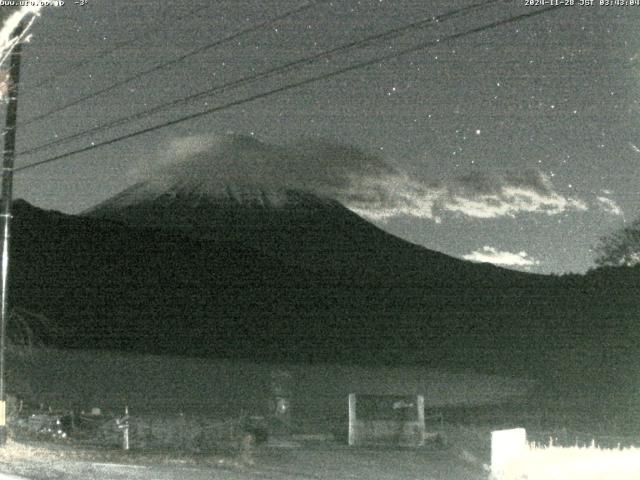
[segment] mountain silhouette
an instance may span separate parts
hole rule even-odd
[[[329,198],[308,190],[259,182],[202,183],[197,175],[174,175],[141,182],[79,216],[42,210],[19,200],[14,205],[11,280],[11,297],[14,304],[52,319],[59,327],[48,343],[65,348],[100,348],[183,355],[281,361],[384,363],[408,363],[509,372],[534,371],[545,376],[561,369],[579,375],[602,368],[609,374],[636,356],[639,269],[597,269],[585,275],[536,275],[456,259],[394,237]]]

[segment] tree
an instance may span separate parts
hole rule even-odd
[[[13,14],[18,11],[20,7],[18,6],[2,6],[2,8],[0,8],[0,24],[4,24],[5,21]]]
[[[634,266],[640,263],[640,217],[627,226],[611,234],[601,238],[599,243],[595,248],[596,255],[595,262],[598,266]]]
[[[57,336],[59,332],[58,327],[53,321],[42,314],[36,313],[20,307],[13,307],[10,316],[7,328],[9,340],[12,345],[28,347],[41,347]]]
[[[37,2],[33,2],[35,5],[18,7],[12,6],[0,6],[0,65],[4,64],[17,44],[28,40],[29,36],[29,30],[41,10],[42,6],[35,6]],[[20,25],[20,33],[16,30]]]

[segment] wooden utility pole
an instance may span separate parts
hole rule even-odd
[[[5,445],[7,437],[6,413],[5,372],[6,328],[9,316],[8,296],[9,250],[11,211],[14,161],[15,155],[18,89],[22,48],[22,42],[18,41],[13,50],[10,59],[10,68],[8,78],[8,99],[4,137],[4,153],[2,167],[2,186],[0,204],[0,221],[2,225],[2,256],[0,278],[0,444]],[[24,19],[13,32],[12,37],[17,40],[23,32],[26,24]]]

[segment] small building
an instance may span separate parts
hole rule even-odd
[[[392,445],[408,447],[418,447],[423,445],[425,436],[424,397],[420,395],[382,395],[350,394],[348,398],[349,404],[349,422],[348,441],[349,445]]]

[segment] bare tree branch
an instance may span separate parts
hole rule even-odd
[[[599,243],[595,248],[596,255],[595,262],[598,266],[634,266],[640,263],[640,217],[627,226],[609,235],[602,237]]]

